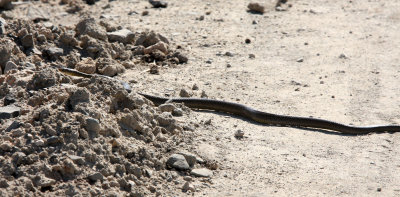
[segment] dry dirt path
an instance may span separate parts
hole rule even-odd
[[[163,72],[159,75],[139,75],[126,73],[126,77],[134,77],[142,91],[153,93],[167,93],[177,96],[181,88],[189,89],[195,83],[212,98],[235,101],[272,113],[317,117],[359,125],[400,123],[398,78],[400,69],[399,59],[400,29],[400,2],[372,1],[345,1],[294,1],[288,12],[274,12],[272,2],[265,15],[256,15],[245,12],[248,1],[187,1],[183,2],[171,1],[168,10],[154,11],[138,26],[146,28],[146,23],[179,43],[190,52],[192,57],[188,65]],[[287,196],[366,196],[396,196],[400,194],[400,161],[399,156],[400,134],[375,134],[364,136],[343,136],[283,127],[268,127],[217,114],[196,112],[192,114],[193,122],[202,123],[211,118],[211,125],[202,126],[196,130],[200,135],[193,146],[202,155],[217,160],[221,167],[212,179],[213,186],[195,195],[218,196],[262,196],[266,195]],[[243,141],[232,137],[237,129],[243,130],[246,137]],[[246,38],[252,39],[250,44],[243,44]],[[206,16],[203,21],[195,20],[202,15]],[[233,57],[225,56],[226,52],[234,53]],[[251,60],[248,54],[254,54],[256,58]],[[211,11],[211,15],[205,15],[206,11]],[[304,62],[297,62],[302,57]]]

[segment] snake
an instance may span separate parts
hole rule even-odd
[[[192,109],[211,110],[235,115],[249,120],[268,125],[277,125],[291,127],[296,127],[308,129],[317,129],[331,131],[335,131],[343,134],[356,135],[364,135],[369,133],[400,132],[400,125],[387,125],[365,126],[358,126],[348,125],[323,119],[308,117],[304,117],[284,115],[269,113],[257,110],[242,104],[225,101],[202,98],[188,98],[190,97],[172,98],[162,97],[150,95],[143,93],[137,93],[140,95],[151,101],[157,106],[162,104],[171,102],[176,103],[182,103],[186,106]],[[95,75],[93,74],[88,74],[69,68],[57,68],[64,74],[89,78]],[[128,92],[132,91],[129,84],[123,81],[115,79],[121,83]],[[110,77],[102,75],[99,75],[109,78],[114,79]]]
[[[245,105],[231,102],[210,99],[200,98],[190,98],[186,97],[178,98],[170,98],[154,96],[142,93],[137,93],[152,101],[156,106],[168,102],[181,103],[190,108],[195,109],[212,110],[236,115],[259,123],[270,125],[275,125],[295,127],[326,130],[339,132],[343,134],[358,135],[363,135],[374,132],[376,133],[389,132],[400,132],[400,125],[390,125],[368,126],[357,126],[347,125],[332,121],[316,118],[281,115],[264,112],[254,109]]]

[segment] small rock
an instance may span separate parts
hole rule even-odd
[[[34,144],[37,146],[43,146],[44,145],[44,141],[40,139],[36,140],[34,140],[33,143]]]
[[[82,165],[83,165],[85,161],[85,158],[83,157],[78,156],[74,155],[70,155],[68,156],[75,164]]]
[[[11,150],[13,146],[9,141],[7,141],[3,142],[0,146],[0,148],[4,151],[10,151]]]
[[[6,74],[10,71],[12,70],[16,70],[17,69],[17,65],[13,62],[12,61],[8,61],[5,66],[4,73],[5,74]]]
[[[245,135],[244,131],[240,130],[237,130],[234,135],[235,135],[236,138],[240,138],[244,137],[244,133]]]
[[[190,168],[190,167],[186,160],[184,156],[179,154],[172,154],[167,161],[167,165],[178,170],[189,170]]]
[[[83,72],[89,74],[93,74],[95,73],[97,68],[96,67],[95,62],[90,58],[86,58],[79,62],[75,65],[75,69],[81,72]]]
[[[109,41],[114,42],[112,41],[117,41],[125,44],[133,42],[135,36],[134,33],[127,29],[122,29],[117,31],[108,33],[107,34]]]
[[[146,10],[142,12],[142,16],[146,16],[149,15],[149,11]]]
[[[178,58],[180,64],[187,63],[188,61],[188,60],[187,56],[179,52],[176,52],[171,56],[174,57]]]
[[[108,37],[106,32],[101,26],[96,23],[94,18],[88,18],[81,20],[76,26],[76,31],[78,35],[88,35],[91,37],[105,41]]]
[[[6,106],[16,102],[15,98],[11,97],[13,96],[7,95],[4,99],[4,106]]]
[[[160,42],[164,42],[165,44],[169,44],[169,40],[160,34],[153,32],[155,31],[151,31],[149,32],[144,32],[139,35],[135,42],[135,46],[137,46],[141,45],[145,47],[148,47],[156,44]]]
[[[255,59],[255,55],[253,54],[249,54],[249,58],[251,59]]]
[[[165,8],[169,5],[168,4],[166,1],[156,0],[149,0],[149,3],[155,8]]]
[[[346,55],[342,53],[342,54],[339,55],[339,58],[342,59],[347,59],[347,56]]]
[[[176,109],[175,105],[174,105],[170,103],[165,103],[167,104],[163,104],[158,107],[162,112],[171,112]]]
[[[203,90],[201,94],[201,98],[208,98],[208,96],[204,90]]]
[[[175,116],[183,116],[183,110],[179,108],[175,108],[172,112],[172,115]]]
[[[185,183],[182,188],[183,191],[186,192],[188,191],[195,192],[195,189],[193,185],[189,182],[185,182]]]
[[[36,41],[42,42],[46,42],[47,39],[46,38],[43,34],[39,34],[41,35],[38,35],[36,39],[38,40]]]
[[[9,187],[8,181],[6,179],[2,178],[1,177],[0,184],[0,188],[5,188]]]
[[[48,178],[42,175],[43,176],[36,176],[33,181],[34,181],[34,184],[39,187],[48,187],[53,185],[56,184],[57,181],[53,179]]]
[[[63,142],[63,138],[58,136],[54,136],[47,138],[47,144],[50,145],[55,145],[59,143],[62,143]]]
[[[28,34],[26,35],[21,38],[21,42],[22,46],[27,47],[25,48],[30,48],[34,46],[34,41],[33,36],[32,34]]]
[[[74,107],[77,104],[81,102],[88,102],[90,99],[90,92],[85,88],[79,88],[74,92],[73,92],[69,99],[70,100],[70,104]]]
[[[190,95],[185,89],[181,89],[179,94],[181,98],[182,97],[190,97]]]
[[[225,56],[232,57],[235,55],[231,52],[227,52],[226,51]]]
[[[85,129],[89,132],[91,132],[97,134],[100,132],[101,126],[100,128],[100,123],[97,119],[91,118],[87,118],[86,120],[86,124]]]
[[[3,107],[0,107],[0,120],[2,119],[6,119],[13,118],[19,116],[20,112],[20,108],[15,106],[7,106]]]
[[[189,173],[192,175],[198,177],[211,177],[213,174],[214,173],[210,170],[205,168],[202,168],[198,169],[194,169]]]
[[[265,7],[261,5],[258,3],[249,3],[248,6],[249,11],[254,13],[263,14],[265,11]]]
[[[197,160],[197,156],[191,153],[187,152],[180,152],[177,154],[183,155],[185,158],[187,162],[191,167],[195,165]]]
[[[248,38],[246,38],[245,41],[246,44],[250,44],[251,42],[252,41]]]
[[[4,21],[6,20],[0,17],[0,35],[5,34],[6,33],[6,29],[5,28],[7,25],[6,21]]]
[[[144,49],[144,54],[149,54],[153,53],[157,50],[158,50],[164,53],[165,55],[168,54],[168,48],[167,44],[166,44],[163,42],[159,42],[155,44],[148,47]]]
[[[194,84],[192,87],[192,90],[198,90],[200,88],[196,85],[198,84]]]
[[[300,58],[295,61],[300,63],[304,61],[304,59],[302,58]]]
[[[94,173],[89,175],[88,178],[90,180],[95,182],[95,181],[99,180],[103,180],[104,177],[103,176],[100,172],[96,172]]]
[[[12,9],[13,7],[13,6],[11,2],[13,1],[11,0],[0,0],[0,8],[2,8],[8,10]]]
[[[48,11],[35,6],[28,6],[27,11],[26,17],[33,21],[37,22],[42,21],[48,21],[50,17],[50,15]]]
[[[8,126],[6,130],[6,132],[9,132],[22,126],[22,123],[18,121],[14,121],[11,123],[12,124]]]
[[[12,131],[11,136],[16,138],[24,135],[26,133],[20,128],[18,129],[16,129]]]
[[[64,51],[62,48],[54,47],[49,47],[49,48],[45,50],[45,54],[47,54],[50,58],[55,59],[56,59],[62,55],[63,55]]]

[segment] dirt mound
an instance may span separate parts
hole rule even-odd
[[[170,191],[168,184],[179,190],[183,184],[175,186],[170,181],[180,179],[196,166],[200,165],[195,158],[185,170],[173,163],[167,165],[167,160],[180,144],[191,139],[192,132],[184,130],[182,124],[177,122],[172,115],[178,108],[182,112],[181,106],[170,105],[157,108],[150,102],[134,92],[128,93],[118,81],[103,76],[115,76],[136,63],[146,67],[148,61],[163,64],[177,64],[187,62],[187,58],[178,52],[170,49],[168,40],[160,34],[153,32],[134,33],[127,29],[112,29],[106,23],[99,24],[92,18],[84,18],[74,28],[19,20],[7,20],[6,32],[0,37],[0,122],[0,171],[0,196],[51,195],[100,195],[117,196],[121,195],[142,196],[152,193],[159,195]],[[58,71],[57,67],[70,67],[89,74],[99,74],[90,78],[70,77]],[[182,153],[185,163],[196,156]],[[199,157],[200,163],[205,164]]]

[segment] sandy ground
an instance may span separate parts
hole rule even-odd
[[[180,88],[190,89],[191,84],[196,84],[212,98],[242,103],[264,111],[281,114],[317,117],[357,125],[400,123],[398,78],[400,69],[399,59],[400,29],[400,3],[379,1],[289,1],[293,6],[286,12],[274,12],[272,2],[263,16],[246,13],[247,1],[201,1],[171,2],[170,10],[151,11],[149,17],[143,19],[144,24],[136,25],[155,28],[182,44],[193,56],[188,65],[163,72],[156,76],[151,75],[145,76],[127,72],[125,78],[136,78],[140,90],[153,93],[178,95]],[[281,127],[269,127],[218,114],[196,112],[192,114],[193,122],[201,123],[211,118],[211,125],[200,127],[197,131],[200,135],[192,147],[201,154],[215,159],[220,162],[221,170],[212,178],[213,186],[195,195],[218,196],[367,196],[396,196],[400,194],[399,134],[373,134],[365,136],[347,136]],[[237,129],[244,130],[245,140],[236,140],[233,136]],[[227,52],[234,53],[233,57],[223,56]],[[202,15],[206,16],[203,21],[195,21]],[[157,25],[152,25],[157,18],[162,19]],[[251,40],[250,44],[243,43],[247,37]],[[248,54],[254,54],[256,58],[251,60]],[[339,58],[342,53],[347,58]],[[207,11],[211,11],[210,15],[205,15]],[[297,62],[301,57],[305,61]]]
[[[160,33],[187,52],[189,59],[188,64],[161,68],[159,76],[143,72],[147,68],[139,66],[128,70],[120,77],[126,81],[134,81],[132,90],[159,95],[179,96],[180,89],[185,89],[198,98],[203,90],[211,98],[242,103],[266,112],[307,117],[311,116],[353,125],[400,124],[400,92],[398,79],[400,70],[400,1],[318,1],[314,0],[288,1],[292,6],[285,12],[276,12],[272,1],[259,1],[266,4],[266,12],[262,15],[247,12],[247,4],[251,1],[197,1],[191,0],[181,1],[169,0],[166,9],[151,9],[147,1],[110,1],[98,1],[89,14],[96,18],[103,14],[112,16],[106,20],[138,30],[151,29]],[[202,157],[218,161],[219,168],[206,186],[196,183],[200,190],[193,196],[400,196],[400,133],[373,134],[362,136],[350,136],[292,128],[258,125],[233,116],[209,112],[193,112],[188,116],[180,117],[198,125],[194,131],[196,136],[188,146]],[[67,17],[55,17],[50,20],[55,23],[76,24],[81,16],[74,15]],[[235,139],[234,134],[238,129],[245,132],[245,139]],[[145,10],[149,11],[149,16],[140,15]],[[200,90],[191,90],[195,83]],[[244,39],[250,39],[251,43],[246,44]],[[133,11],[139,14],[127,15]],[[256,58],[248,58],[251,53]],[[176,196],[186,196],[183,192]],[[211,120],[210,124],[204,123]]]

